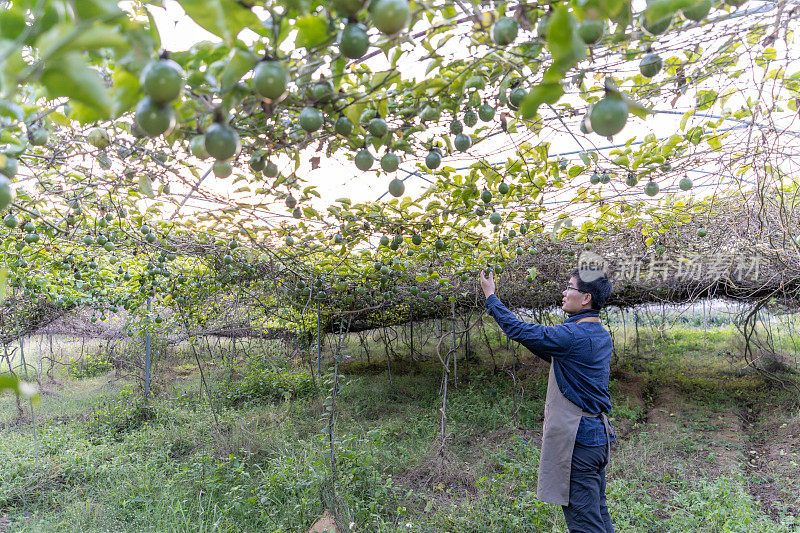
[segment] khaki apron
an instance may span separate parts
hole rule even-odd
[[[541,501],[566,506],[569,502],[571,463],[578,427],[582,417],[601,417],[605,428],[608,445],[608,459],[610,459],[611,439],[612,432],[605,413],[595,414],[585,412],[562,394],[558,386],[551,362],[545,405],[543,435],[537,486],[537,496]],[[575,322],[580,323],[585,321],[600,322],[597,317],[588,317]]]

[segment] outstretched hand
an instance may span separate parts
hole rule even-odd
[[[494,277],[494,273],[491,269],[487,271],[489,274],[488,279],[484,273],[483,268],[480,272],[480,276],[479,278],[481,287],[484,293],[486,298],[494,294],[496,289],[495,284]]]

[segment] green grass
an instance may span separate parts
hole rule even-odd
[[[259,364],[244,365],[245,351],[238,352],[234,378],[221,352],[231,345],[221,344],[201,353],[217,410],[215,418],[185,345],[160,362],[157,396],[143,407],[136,382],[113,379],[113,372],[83,380],[70,379],[63,368],[36,408],[36,438],[29,421],[17,422],[15,401],[6,395],[0,399],[3,426],[0,435],[0,515],[6,518],[8,531],[305,531],[334,500],[326,435],[329,386],[318,382],[319,394],[284,394],[286,383],[305,383],[309,365],[280,358],[275,345],[251,344],[249,353]],[[460,349],[457,386],[449,382],[445,452],[440,454],[441,367],[430,339],[438,325],[420,325],[417,361],[402,343],[393,346],[391,383],[380,344],[369,340],[370,364],[356,336],[350,336],[337,397],[334,451],[337,473],[335,489],[344,520],[358,531],[474,532],[565,531],[561,509],[535,499],[539,439],[547,370],[521,349],[488,331],[493,359],[482,336],[471,339],[478,359],[467,360]],[[612,371],[613,416],[620,436],[609,470],[609,506],[617,530],[626,532],[731,531],[791,532],[800,528],[798,451],[789,437],[800,424],[797,398],[722,353],[736,345],[728,326],[704,330],[688,325],[662,333],[641,326],[638,357],[629,325],[625,334],[616,327],[617,355]],[[223,402],[225,390],[245,384],[247,390],[268,391],[251,401]],[[521,388],[515,388],[508,373],[495,370],[519,360],[526,364],[518,372]],[[785,455],[753,464],[751,449],[767,458],[773,442],[785,447]],[[780,492],[781,501],[766,501],[771,486]]]

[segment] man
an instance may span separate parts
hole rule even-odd
[[[612,408],[608,388],[612,342],[609,332],[600,324],[599,313],[611,292],[611,284],[605,274],[596,270],[573,270],[563,292],[562,309],[568,316],[563,325],[546,326],[521,322],[503,305],[495,294],[494,276],[490,270],[488,279],[481,271],[480,283],[486,297],[485,308],[508,337],[519,342],[536,355],[551,364],[545,405],[543,439],[539,470],[537,497],[542,501],[561,505],[570,533],[614,533],[607,507],[605,469],[614,435],[606,415]]]

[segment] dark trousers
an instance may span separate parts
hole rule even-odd
[[[613,533],[614,529],[608,511],[606,503],[606,483],[605,468],[608,461],[608,451],[607,446],[584,446],[576,442],[572,459],[570,484],[569,505],[562,507],[570,533]]]

